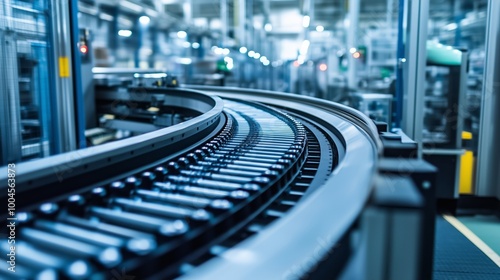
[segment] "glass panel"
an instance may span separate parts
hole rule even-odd
[[[20,144],[9,147],[3,146],[4,154],[11,153],[15,154],[20,148],[20,152],[15,161],[25,160],[47,156],[51,153],[50,141],[51,131],[50,120],[51,102],[51,86],[49,77],[50,69],[50,48],[48,31],[49,27],[48,16],[46,12],[48,8],[48,1],[42,0],[29,1],[13,0],[0,1],[0,31],[3,35],[2,48],[11,44],[15,46],[9,53],[4,53],[4,64],[1,71],[2,79],[10,76],[9,80],[18,82],[11,95],[18,97],[9,107],[2,107],[3,110],[10,112],[12,116],[17,116],[20,123],[20,129],[16,132],[14,119],[10,119],[4,128],[9,132],[1,137],[16,137],[12,134],[20,134]],[[2,88],[1,96],[6,97],[9,89]],[[2,139],[2,143],[9,143],[10,139]],[[5,156],[3,161],[8,160]],[[9,161],[15,159],[11,157]]]
[[[443,191],[446,187],[450,191],[446,194],[438,189],[438,198],[457,198],[459,194],[474,194],[473,182],[478,148],[481,98],[485,55],[486,11],[488,4],[486,0],[464,1],[442,0],[444,1],[430,1],[427,52],[426,86],[423,139],[429,152],[426,159],[439,168],[438,182]],[[467,59],[458,64],[454,52],[463,51]],[[449,155],[441,155],[434,153],[433,148],[442,148],[446,151],[457,151]]]
[[[467,50],[469,62],[465,79],[465,94],[463,104],[458,104],[463,111],[463,115],[458,116],[463,119],[464,124],[463,131],[472,133],[472,139],[466,139],[464,145],[467,148],[477,152],[477,146],[479,135],[479,125],[483,72],[484,68],[486,19],[487,0],[467,1],[457,1],[447,0],[445,1],[430,1],[429,28],[429,40],[443,45],[456,47]],[[446,85],[449,81],[448,75],[443,73],[443,69],[434,71],[433,67],[429,67],[426,75],[427,81],[427,89],[426,96],[437,99],[436,94],[440,92],[441,101],[445,99],[448,89]],[[441,122],[445,121],[443,112],[439,113],[439,109],[434,108],[439,105],[439,101],[433,103],[427,98],[426,105],[427,125],[436,125],[437,120],[436,117],[431,121],[430,115],[434,114],[434,116],[441,115]],[[426,126],[427,130],[432,131],[433,128]]]

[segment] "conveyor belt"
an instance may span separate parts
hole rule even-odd
[[[370,120],[350,109],[328,102],[277,93],[215,88],[199,88],[202,92],[182,89],[154,90],[149,94],[136,96],[122,92],[104,94],[99,97],[104,103],[125,100],[129,102],[149,102],[151,97],[170,105],[201,108],[200,115],[180,124],[117,142],[19,165],[17,187],[18,207],[17,276],[32,279],[43,276],[76,279],[110,279],[117,273],[131,275],[139,279],[166,279],[176,277],[215,279],[278,279],[290,274],[306,274],[321,255],[317,250],[317,237],[322,238],[322,246],[332,246],[346,234],[366,202],[374,174],[379,147],[377,133]],[[205,92],[215,92],[224,99],[206,96]],[[0,277],[8,277],[12,275],[2,267]],[[4,168],[0,177],[2,183],[6,181]],[[7,192],[2,184],[2,199]]]

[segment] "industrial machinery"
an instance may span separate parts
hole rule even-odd
[[[212,87],[177,88],[160,86],[123,85],[105,86],[101,84],[96,89],[96,111],[99,116],[107,116],[106,125],[135,131],[133,137],[68,153],[0,169],[1,197],[6,202],[8,168],[16,170],[16,231],[17,277],[28,279],[105,279],[131,277],[139,279],[295,279],[306,277],[318,279],[420,279],[428,277],[432,271],[433,213],[434,168],[414,157],[417,145],[402,134],[387,133],[385,124],[376,123],[353,109],[335,103],[308,97],[274,92]],[[2,265],[0,277],[8,279],[13,275]]]
[[[437,195],[443,207],[455,211],[459,188],[461,157],[465,152],[462,148],[462,133],[464,126],[464,118],[467,107],[465,106],[467,73],[467,51],[453,48],[434,43],[428,41],[428,53],[426,73],[426,90],[424,100],[423,139],[424,151],[424,158],[439,168],[438,185]]]
[[[365,93],[353,93],[351,99],[352,99],[351,103],[353,107],[362,112],[368,116],[373,120],[390,124],[392,119],[392,110],[393,96],[389,94]]]

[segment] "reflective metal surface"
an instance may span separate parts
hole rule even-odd
[[[486,40],[486,57],[488,58],[485,62],[484,83],[482,101],[480,131],[478,160],[476,186],[476,194],[482,196],[495,196],[500,200],[500,178],[499,174],[500,168],[500,147],[497,142],[500,137],[500,128],[499,124],[500,116],[500,18],[496,15],[500,9],[500,1],[489,0],[488,4]]]
[[[17,195],[25,197],[17,207],[35,219],[20,232],[24,246],[36,254],[48,254],[57,259],[51,267],[58,271],[65,263],[60,257],[70,253],[85,263],[98,263],[97,267],[89,267],[87,275],[102,276],[109,268],[124,269],[136,277],[151,279],[182,276],[188,279],[212,279],[222,277],[232,279],[273,279],[302,277],[315,269],[324,257],[344,258],[333,271],[337,276],[350,256],[346,241],[352,239],[352,232],[371,194],[382,149],[379,132],[371,120],[357,111],[339,104],[313,98],[275,92],[213,87],[198,87],[194,90],[162,88],[144,88],[145,95],[135,96],[123,89],[99,92],[97,98],[105,102],[138,100],[147,104],[154,102],[199,110],[201,115],[172,126],[122,140],[17,165],[17,172],[23,174],[16,183],[19,191]],[[121,238],[147,239],[147,247],[142,250],[135,245],[120,249],[134,254],[116,254],[103,258],[102,253],[120,248],[116,234]],[[101,236],[91,240],[86,237],[88,230],[93,230]],[[332,252],[342,243],[342,252]],[[0,174],[8,174],[4,168],[0,168]],[[0,181],[6,181],[4,175],[0,175]],[[36,274],[36,267],[28,266]],[[78,278],[71,273],[68,278]],[[54,251],[47,251],[49,244]]]

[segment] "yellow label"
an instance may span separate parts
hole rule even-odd
[[[67,57],[59,57],[59,76],[62,78],[66,78],[70,77],[70,71],[69,62],[69,58]]]

